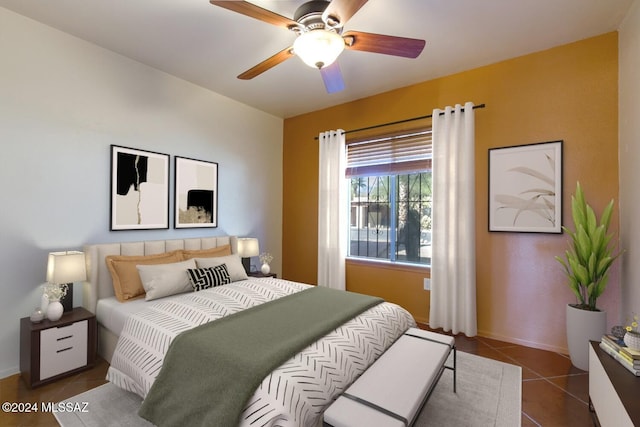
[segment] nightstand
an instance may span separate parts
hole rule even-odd
[[[272,273],[264,274],[260,271],[251,271],[253,272],[249,272],[248,275],[249,277],[264,278],[268,278],[266,277],[273,278],[277,278],[277,274],[276,273]]]
[[[32,323],[29,317],[21,318],[20,323],[20,369],[25,382],[32,388],[54,381],[92,367],[95,363],[97,350],[97,324],[95,315],[83,308],[76,308],[66,313],[57,321],[52,322],[46,319],[39,323]]]

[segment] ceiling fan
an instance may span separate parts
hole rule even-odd
[[[295,55],[300,57],[306,64],[319,69],[328,94],[344,90],[344,82],[336,59],[344,49],[370,52],[410,58],[415,58],[420,55],[425,45],[425,40],[354,31],[343,32],[343,28],[347,21],[369,0],[311,0],[298,7],[292,20],[246,1],[238,0],[210,0],[211,4],[293,31],[298,35],[293,45],[279,52],[239,75],[238,78],[245,80],[251,79]]]

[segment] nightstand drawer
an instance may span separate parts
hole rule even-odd
[[[87,352],[88,320],[83,320],[71,324],[67,326],[50,328],[40,332],[40,381],[68,371],[87,365]]]

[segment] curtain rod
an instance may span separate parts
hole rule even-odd
[[[374,129],[377,128],[382,127],[404,123],[424,119],[431,118],[434,116],[430,113],[429,115],[421,116],[402,120],[380,124],[374,125],[367,127],[356,129],[344,131],[344,134]],[[481,104],[475,105],[472,108],[474,109],[485,108],[485,103]],[[317,140],[320,138],[316,135],[313,139]],[[443,112],[439,115],[444,115],[445,113]]]

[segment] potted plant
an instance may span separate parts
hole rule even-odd
[[[570,236],[569,249],[565,251],[565,258],[555,257],[563,266],[568,279],[568,285],[577,298],[576,304],[567,304],[567,338],[571,360],[574,366],[588,371],[588,350],[589,340],[599,341],[606,332],[606,312],[597,308],[597,300],[604,291],[608,283],[610,267],[619,254],[615,254],[612,242],[613,233],[608,232],[614,205],[613,199],[605,206],[599,221],[592,207],[586,203],[583,191],[578,181],[575,193],[572,197],[572,213],[575,230],[573,231],[563,226],[563,230]]]

